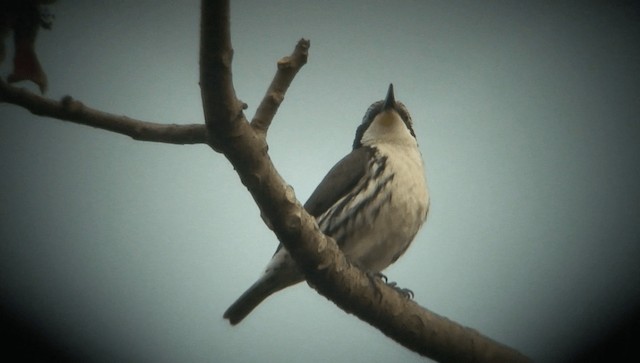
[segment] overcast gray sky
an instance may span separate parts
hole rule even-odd
[[[596,340],[628,315],[640,303],[640,126],[640,15],[628,1],[576,6],[545,2],[497,1],[325,1],[233,2],[232,7],[235,92],[248,105],[247,116],[252,116],[275,71],[275,61],[291,52],[300,37],[311,39],[310,60],[296,78],[269,132],[270,153],[278,169],[303,202],[331,166],[350,150],[356,128],[369,104],[384,97],[389,82],[412,114],[432,193],[431,215],[406,255],[386,272],[390,279],[414,291],[417,303],[516,348],[540,362],[557,362]],[[263,362],[267,361],[416,362],[423,360],[317,294],[304,283],[272,296],[236,328],[222,319],[222,312],[258,277],[278,242],[263,224],[256,207],[226,159],[205,147],[144,143],[104,131],[35,116],[13,105],[0,104],[0,294],[7,311],[28,321],[61,348],[95,361],[178,362]],[[198,75],[199,1],[61,1],[51,8],[56,17],[52,31],[41,31],[36,47],[50,84],[48,96],[56,99],[69,94],[92,107],[145,120],[169,123],[202,122]],[[9,72],[7,61],[0,69],[4,78]]]

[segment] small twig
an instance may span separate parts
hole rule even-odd
[[[115,115],[90,108],[68,96],[59,101],[43,97],[22,88],[12,86],[0,79],[0,101],[17,105],[22,107],[36,115],[50,117],[98,128],[129,136],[135,140],[176,144],[196,144],[207,143],[207,130],[204,124],[161,124],[143,121],[123,116]]]
[[[308,57],[308,50],[310,46],[310,41],[305,39],[300,39],[291,55],[284,57],[278,61],[277,65],[278,69],[251,122],[251,126],[260,134],[266,136],[269,127],[275,114],[284,98],[286,92],[297,73],[306,64]]]

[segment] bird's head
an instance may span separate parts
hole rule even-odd
[[[417,145],[415,134],[412,125],[412,120],[404,104],[396,101],[393,88],[393,84],[390,84],[385,99],[373,103],[366,112],[361,125],[357,129],[353,147],[355,149],[364,146],[369,146],[382,143],[390,143],[411,146]]]

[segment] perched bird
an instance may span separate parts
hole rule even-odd
[[[341,250],[351,262],[370,273],[377,274],[394,262],[404,253],[426,219],[429,207],[429,197],[422,159],[418,147],[410,115],[403,104],[395,100],[393,88],[391,83],[385,99],[372,104],[366,112],[361,125],[357,129],[352,151],[335,165],[324,178],[303,206],[314,217],[323,233],[334,238]],[[266,298],[275,292],[304,280],[304,276],[285,248],[280,245],[260,278],[228,308],[224,315],[233,325],[238,323]]]

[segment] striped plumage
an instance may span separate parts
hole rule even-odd
[[[360,267],[372,272],[380,272],[398,259],[406,250],[425,220],[430,205],[423,165],[409,114],[403,104],[395,100],[391,85],[386,99],[372,104],[367,111],[361,124],[357,129],[352,151],[333,167],[318,186],[305,204],[306,210],[317,219],[318,224],[324,233],[334,238],[346,256]],[[267,297],[277,291],[302,281],[304,277],[287,251],[280,244],[260,280],[255,283],[223,314],[233,324],[237,324]]]

